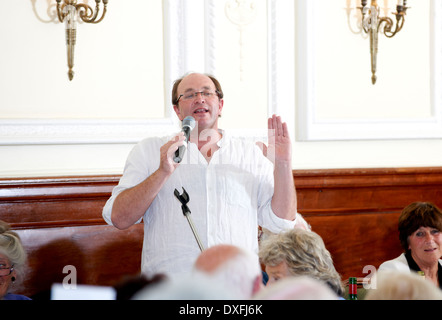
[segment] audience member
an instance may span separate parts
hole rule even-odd
[[[339,300],[339,298],[333,290],[321,281],[305,276],[297,277],[287,276],[275,283],[263,289],[253,298],[257,300]]]
[[[0,300],[31,300],[28,297],[10,292],[17,283],[16,281],[23,276],[23,270],[26,260],[26,252],[22,246],[20,238],[18,234],[10,229],[10,226],[5,222],[0,220]]]
[[[274,235],[261,242],[259,253],[260,260],[265,266],[265,270],[269,277],[268,286],[283,278],[290,276],[307,276],[325,283],[338,295],[342,296],[344,291],[340,276],[334,266],[332,258],[329,252],[326,248],[322,239],[319,235],[312,231],[307,231],[299,228],[296,228]]]
[[[401,272],[423,271],[426,279],[430,280],[437,286],[442,287],[442,260],[440,259],[442,255],[442,236],[441,232],[442,228],[442,213],[440,209],[432,203],[426,202],[414,202],[403,209],[399,219],[398,227],[399,233],[399,239],[404,252],[398,257],[380,264],[379,271],[388,270],[393,270]]]
[[[399,272],[388,270],[390,271],[383,271],[377,272],[375,276],[372,280],[376,284],[376,288],[369,289],[365,297],[365,300],[442,300],[442,292],[438,287],[434,286],[431,282],[427,281],[416,273],[409,273]]]
[[[176,277],[168,278],[166,280],[147,286],[134,295],[133,300],[235,300],[240,298],[235,293],[228,290],[227,288],[217,281],[208,277],[201,273],[182,277],[180,278]]]
[[[232,291],[242,299],[249,299],[261,289],[262,285],[262,273],[257,255],[244,249],[232,245],[224,244],[220,244],[209,248],[203,251],[195,261],[193,269],[195,273],[202,273],[214,280],[224,284],[227,288]]]

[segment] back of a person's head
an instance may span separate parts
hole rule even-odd
[[[442,300],[442,291],[435,285],[414,272],[409,273],[393,271],[382,271],[377,272],[371,283],[375,283],[375,288],[369,289],[365,298],[365,300]]]
[[[283,278],[272,285],[268,285],[257,294],[253,299],[260,300],[338,300],[339,298],[329,287],[321,281],[305,276],[299,277],[287,277]]]
[[[211,278],[222,283],[236,292],[244,299],[249,299],[257,289],[255,288],[257,281],[260,285],[262,274],[258,257],[256,254],[232,245],[220,244],[222,245],[216,245],[205,250],[199,256],[194,265],[194,273],[204,273]]]
[[[240,298],[235,293],[231,291],[222,284],[202,274],[193,274],[191,275],[184,275],[179,278],[169,278],[155,284],[150,285],[142,289],[132,297],[133,300],[235,300]]]

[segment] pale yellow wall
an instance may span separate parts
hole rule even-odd
[[[170,114],[170,81],[166,69],[179,64],[164,40],[169,24],[164,21],[165,3],[176,7],[179,1],[110,0],[107,17],[97,25],[78,24],[74,81],[67,80],[64,26],[51,20],[47,10],[53,11],[54,1],[39,0],[33,1],[0,1],[0,127],[3,120],[43,119],[64,120],[124,119],[173,120],[175,115]],[[409,1],[410,8],[404,29],[393,39],[380,38],[379,50],[378,83],[372,87],[370,80],[369,43],[361,35],[352,33],[348,26],[345,8],[357,1],[337,0],[315,0],[324,11],[316,10],[315,53],[316,98],[318,115],[324,119],[343,118],[368,119],[378,118],[425,117],[431,115],[429,51],[431,47],[429,29],[429,1]],[[268,10],[274,4],[288,4],[287,0],[249,0],[242,2],[252,6],[255,15],[242,29],[230,20],[226,12],[226,4],[237,1],[195,1],[191,5],[210,7],[214,16],[205,16],[210,25],[213,18],[213,34],[215,41],[204,44],[204,29],[194,36],[209,53],[205,59],[195,71],[215,71],[226,92],[225,107],[221,123],[222,127],[241,131],[265,129],[271,95],[269,90],[272,64],[269,60],[273,44],[269,43],[271,20]],[[442,144],[440,139],[386,139],[354,141],[297,141],[296,136],[296,118],[287,119],[291,126],[294,169],[368,167],[440,166],[442,158]],[[121,173],[127,156],[134,143],[115,142],[54,144],[34,142],[30,143],[3,143],[0,147],[0,177]],[[277,108],[284,113],[304,106],[296,105],[296,85],[288,80],[279,84],[287,98]],[[296,47],[295,29],[291,28],[281,31],[284,21],[279,21],[279,38]],[[295,52],[289,51],[291,61],[276,61],[288,65],[287,74],[298,73],[299,66],[289,67],[295,60]],[[184,60],[201,55],[201,47],[190,47]],[[188,16],[195,23],[201,23],[205,13],[204,9]],[[288,15],[295,19],[295,5],[289,6]],[[404,49],[412,42],[412,49]]]
[[[226,128],[247,128],[256,129],[266,125],[268,101],[267,83],[268,79],[267,60],[267,1],[254,1],[255,10],[240,20],[233,14],[229,14],[228,9],[224,7],[226,13],[219,17],[219,39],[215,45],[218,51],[217,68],[217,75],[221,79],[226,96],[226,110],[220,123]],[[219,5],[219,11],[223,8]]]
[[[162,17],[162,1],[152,1],[134,0],[128,5],[126,1],[118,0],[110,1],[108,13],[103,21],[97,24],[77,23],[77,44],[75,49],[74,78],[71,82],[67,77],[67,63],[64,24],[59,23],[55,15],[55,0],[15,1],[1,0],[0,5],[1,46],[0,107],[1,118],[109,118],[164,117],[164,107]],[[96,2],[88,1],[94,7]]]

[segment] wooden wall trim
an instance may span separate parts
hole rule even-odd
[[[0,198],[2,201],[7,200],[37,200],[54,199],[78,197],[93,197],[98,195],[109,194],[120,179],[120,175],[105,176],[82,176],[60,177],[43,177],[33,178],[11,179],[4,178],[0,179]]]
[[[121,175],[105,175],[102,176],[45,177],[16,179],[0,179],[0,218],[8,222],[16,229],[28,229],[33,228],[56,227],[106,224],[101,216],[101,210],[111,193],[113,188],[119,181]]]
[[[424,167],[420,168],[395,168],[341,169],[328,169],[306,170],[292,170],[297,188],[315,188],[319,187],[324,188],[349,187],[369,187],[404,186],[427,185],[433,184],[438,185],[442,185],[442,167]]]
[[[297,170],[293,172],[298,193],[298,211],[304,214],[329,215],[336,212],[343,213],[392,212],[396,212],[413,201],[431,201],[442,205],[441,199],[442,177],[442,167],[429,167],[427,168],[395,168],[316,170]]]

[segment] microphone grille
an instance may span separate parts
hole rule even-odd
[[[182,126],[185,127],[185,126],[190,127],[191,130],[193,130],[195,126],[196,123],[194,118],[192,116],[188,116],[186,117],[185,117],[182,123]]]

